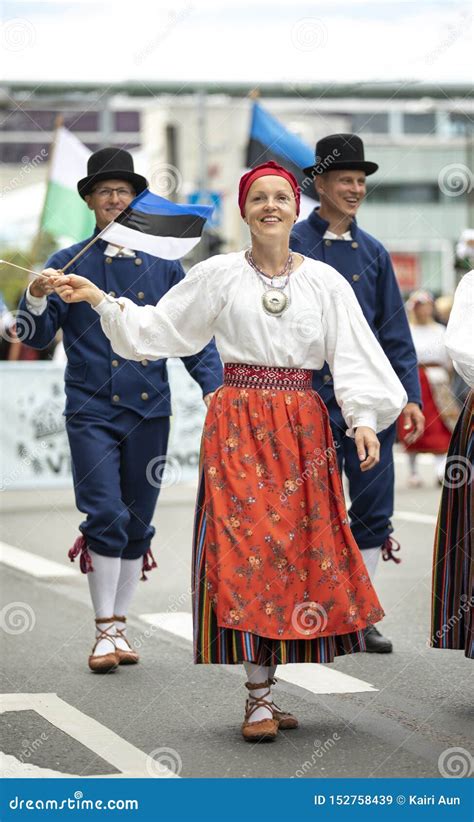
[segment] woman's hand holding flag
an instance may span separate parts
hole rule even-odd
[[[57,271],[53,269],[46,269],[41,273],[48,278],[50,283],[54,290],[61,298],[65,303],[75,303],[85,301],[94,307],[100,303],[104,298],[104,293],[87,278],[72,274],[64,275],[61,271]]]

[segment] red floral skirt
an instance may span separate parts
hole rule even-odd
[[[196,662],[237,662],[246,659],[264,664],[276,664],[288,661],[331,661],[335,655],[365,649],[360,630],[384,616],[349,526],[327,410],[317,393],[311,390],[311,373],[299,370],[226,365],[224,386],[215,393],[206,418],[201,451],[201,482],[196,513],[194,541],[193,578],[195,653]]]

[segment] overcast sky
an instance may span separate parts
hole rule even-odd
[[[314,0],[310,3],[275,0],[176,0],[172,2],[144,0],[3,0],[1,42],[3,56],[2,77],[13,80],[121,81],[126,80],[206,80],[258,82],[295,82],[415,80],[443,83],[472,81],[472,3],[456,0]]]

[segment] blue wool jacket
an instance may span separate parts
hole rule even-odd
[[[323,239],[329,223],[321,218],[316,208],[308,218],[297,223],[292,231],[290,243],[292,250],[332,266],[350,283],[362,308],[364,315],[406,391],[409,402],[421,403],[421,398],[416,355],[403,302],[388,252],[380,242],[359,227],[354,219],[350,227],[352,241]],[[334,406],[333,384],[328,365],[313,374],[313,385],[325,402]]]
[[[67,305],[55,293],[47,298],[47,308],[40,317],[30,313],[32,330],[25,343],[34,348],[45,348],[61,327],[68,362],[65,374],[66,416],[81,412],[101,415],[127,408],[146,418],[170,416],[171,412],[170,391],[165,360],[133,362],[125,360],[114,353],[100,325],[100,318],[90,305],[84,302]],[[103,255],[107,244],[99,239],[68,271],[88,278],[104,291],[117,297],[126,296],[138,305],[154,304],[186,275],[179,261],[166,261],[138,251],[135,258],[114,258]],[[204,395],[213,391],[222,384],[223,376],[222,364],[214,343],[210,342],[199,354],[181,358],[187,370],[199,384]],[[53,254],[45,266],[60,269],[90,241],[86,240]],[[30,314],[24,294],[18,308]]]

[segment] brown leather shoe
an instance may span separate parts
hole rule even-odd
[[[244,722],[242,723],[241,730],[244,739],[249,742],[271,742],[276,738],[278,731],[278,723],[276,719],[270,717],[265,719],[253,722],[249,722],[250,718],[259,707],[264,707],[272,711],[271,692],[268,680],[260,684],[252,684],[248,682],[245,685],[249,691],[259,689],[268,688],[267,692],[261,697],[249,699],[246,702]],[[271,700],[266,699],[269,695]]]
[[[296,717],[290,713],[281,710],[273,700],[273,712],[274,718],[278,721],[279,729],[282,730],[287,730],[296,729],[299,727],[299,723]],[[269,681],[270,685],[275,685],[279,681],[275,678],[271,678]]]
[[[115,634],[127,644],[129,650],[124,650],[116,646],[116,653],[118,657],[120,665],[126,665],[137,664],[139,661],[139,654],[133,650],[127,638],[124,633],[124,629],[120,629],[115,626]],[[114,615],[114,620],[119,622],[126,623],[126,617]]]
[[[97,637],[90,656],[88,662],[90,670],[96,673],[107,673],[116,669],[119,664],[119,659],[116,651],[107,654],[94,656],[95,650],[100,640],[105,639],[109,640],[115,647],[113,636],[108,632],[114,628],[113,624],[110,629],[101,630]],[[108,618],[99,618],[95,620],[96,625],[107,623],[113,623],[114,617]]]
[[[290,713],[285,712],[280,710],[273,701],[273,715],[277,722],[280,730],[287,730],[296,729],[299,727],[299,723],[296,717]]]

